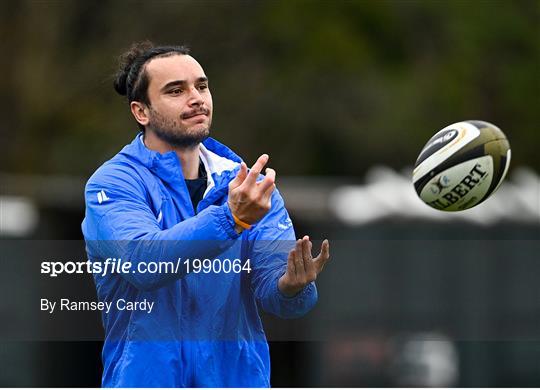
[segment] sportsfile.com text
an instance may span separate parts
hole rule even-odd
[[[251,272],[250,259],[243,260],[235,259],[186,259],[179,258],[175,261],[141,261],[135,263],[114,258],[108,258],[103,261],[70,261],[66,262],[56,261],[45,261],[41,262],[41,274],[46,274],[52,277],[56,277],[62,274],[97,274],[104,276],[109,274],[148,273],[152,274],[165,273],[177,273],[181,272],[190,273],[202,273],[206,274],[213,273],[230,273]]]

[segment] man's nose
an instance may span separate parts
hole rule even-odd
[[[198,89],[194,87],[192,88],[190,88],[190,92],[189,101],[188,100],[189,105],[199,106],[203,104],[205,102],[204,101]]]

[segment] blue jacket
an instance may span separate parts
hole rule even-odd
[[[240,158],[225,146],[210,138],[201,143],[201,158],[208,174],[209,185],[195,212],[184,180],[180,163],[174,152],[162,154],[146,149],[140,134],[132,142],[99,168],[88,181],[85,191],[86,213],[82,226],[89,260],[104,265],[105,258],[120,259],[117,263],[129,261],[132,267],[121,272],[93,273],[99,301],[111,302],[110,312],[102,311],[105,339],[102,356],[104,369],[101,384],[106,387],[270,387],[270,363],[268,346],[257,307],[284,318],[298,317],[308,312],[317,301],[317,291],[313,282],[294,297],[285,297],[278,289],[278,279],[285,273],[288,251],[294,246],[295,234],[282,198],[277,190],[273,192],[271,209],[263,219],[240,235],[235,232],[233,219],[227,203],[228,185],[239,169]],[[192,261],[190,270],[184,259],[217,259],[211,272],[196,272]],[[161,272],[149,272],[149,262],[175,264],[177,268]],[[125,310],[127,302],[154,302],[153,309]],[[241,262],[243,270],[229,266],[226,260]]]

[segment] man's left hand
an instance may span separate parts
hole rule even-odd
[[[312,258],[312,244],[308,236],[305,236],[296,242],[295,248],[289,252],[288,259],[287,269],[284,275],[279,279],[278,288],[284,295],[292,297],[302,290],[306,285],[315,280],[330,258],[329,249],[329,242],[325,239],[321,246],[321,251],[317,257]]]

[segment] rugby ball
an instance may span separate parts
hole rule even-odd
[[[422,150],[416,162],[413,173],[413,184],[420,199],[428,205],[438,210],[447,211],[459,211],[471,208],[482,202],[495,192],[505,177],[510,163],[511,153],[509,142],[503,132],[496,126],[488,122],[476,120],[469,120],[452,124],[437,132],[427,143]]]

